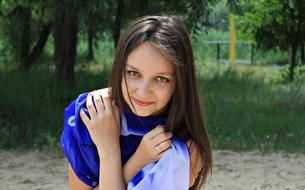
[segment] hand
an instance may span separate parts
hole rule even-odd
[[[86,115],[83,109],[81,109],[80,114],[82,120],[86,126],[92,139],[98,150],[101,148],[103,152],[104,151],[111,153],[114,147],[115,146],[119,145],[120,130],[119,121],[119,113],[118,109],[115,104],[111,99],[108,93],[107,97],[104,93],[102,97],[100,93],[92,92],[88,94],[86,105],[87,103],[87,107],[90,117],[90,118]]]
[[[167,150],[171,148],[171,144],[172,144],[171,140],[172,134],[171,132],[165,132],[164,126],[160,125],[158,125],[158,126],[143,136],[143,137],[134,155],[138,158],[143,162],[144,166],[155,161],[158,161],[167,151]]]

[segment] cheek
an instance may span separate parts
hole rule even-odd
[[[165,102],[167,103],[171,98],[173,94],[174,90],[173,86],[167,85],[169,86],[157,87],[155,90],[155,92],[157,92],[160,102],[161,100],[164,104]]]
[[[127,101],[128,97],[128,93],[127,88],[125,82],[125,81],[123,78],[121,85],[123,96],[126,102],[129,102]]]
[[[126,82],[126,84],[124,78],[123,77],[122,83],[122,87],[121,85],[123,95],[126,102],[129,103],[130,103],[130,102],[128,94],[129,94],[131,97],[134,91],[135,88],[136,90],[137,83],[136,85],[136,81],[128,79],[127,77]]]
[[[127,76],[126,80],[125,82],[125,78],[123,78],[122,83],[122,89],[127,92],[127,88],[128,89],[129,93],[132,87],[132,80],[128,79],[128,78]]]
[[[142,85],[138,82],[140,81],[134,80],[130,79],[132,80],[128,80],[126,81],[128,86],[128,89],[130,93],[139,85]]]

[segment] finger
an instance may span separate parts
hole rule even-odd
[[[90,117],[92,118],[97,116],[97,113],[95,107],[93,103],[92,96],[93,95],[89,93],[87,98],[86,105],[89,112]]]
[[[87,127],[88,125],[89,127],[90,121],[89,117],[85,114],[85,112],[83,108],[80,110],[80,116],[83,122]]]
[[[160,125],[159,125],[156,127],[148,133],[145,135],[151,139],[155,138],[157,136],[161,133],[163,133],[165,130],[164,126]]]
[[[152,139],[153,144],[159,144],[171,138],[172,136],[173,135],[169,132],[167,132],[163,133],[165,132],[161,133],[157,136]]]
[[[94,101],[94,103],[98,113],[100,113],[104,111],[105,110],[104,105],[100,96],[98,95],[94,95],[94,99],[93,97]]]
[[[162,146],[161,148],[159,145],[156,145],[154,148],[155,152],[154,150],[156,156],[157,155],[158,155],[162,152],[163,152]]]
[[[157,146],[160,146],[162,150],[166,150],[171,147],[172,142],[171,142],[170,138],[169,140],[164,141]]]
[[[160,153],[159,154],[157,157],[159,159],[160,159],[172,148],[169,148],[165,150]]]
[[[104,97],[108,97],[109,96],[109,92],[108,88],[104,88],[104,89],[99,90],[99,95],[103,96]]]
[[[103,99],[104,104],[106,112],[111,112],[112,110],[112,105],[110,97],[102,97]]]
[[[114,100],[112,102],[113,111],[117,122],[118,120],[118,123],[120,119],[120,115],[119,110]]]

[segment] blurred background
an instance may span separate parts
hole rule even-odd
[[[166,0],[102,0],[0,0],[0,148],[17,150],[34,149],[47,151],[60,149],[60,137],[63,127],[63,112],[65,107],[81,93],[106,87],[110,68],[113,61],[115,47],[120,36],[129,22],[143,15],[176,15],[184,22],[191,36],[197,70],[197,76],[205,119],[211,140],[214,149],[224,149],[236,151],[257,150],[264,152],[275,152],[279,151],[301,153],[305,153],[305,57],[304,53],[305,39],[305,0],[190,0],[184,1]]]

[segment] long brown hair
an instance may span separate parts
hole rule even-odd
[[[141,44],[147,42],[158,48],[174,65],[174,69],[176,80],[176,84],[174,92],[168,106],[168,118],[167,125],[174,135],[185,143],[192,140],[189,150],[190,155],[194,143],[199,151],[202,167],[201,171],[191,189],[198,189],[203,186],[209,173],[212,169],[212,156],[210,143],[209,143],[207,130],[204,124],[203,116],[201,110],[199,101],[195,70],[192,47],[190,41],[189,36],[183,24],[177,18],[168,16],[145,16],[133,22],[126,30],[124,34],[121,38],[116,49],[116,54],[109,81],[109,87],[112,87],[112,97],[116,102],[120,109],[129,108],[123,97],[121,86],[128,56],[133,50]]]

